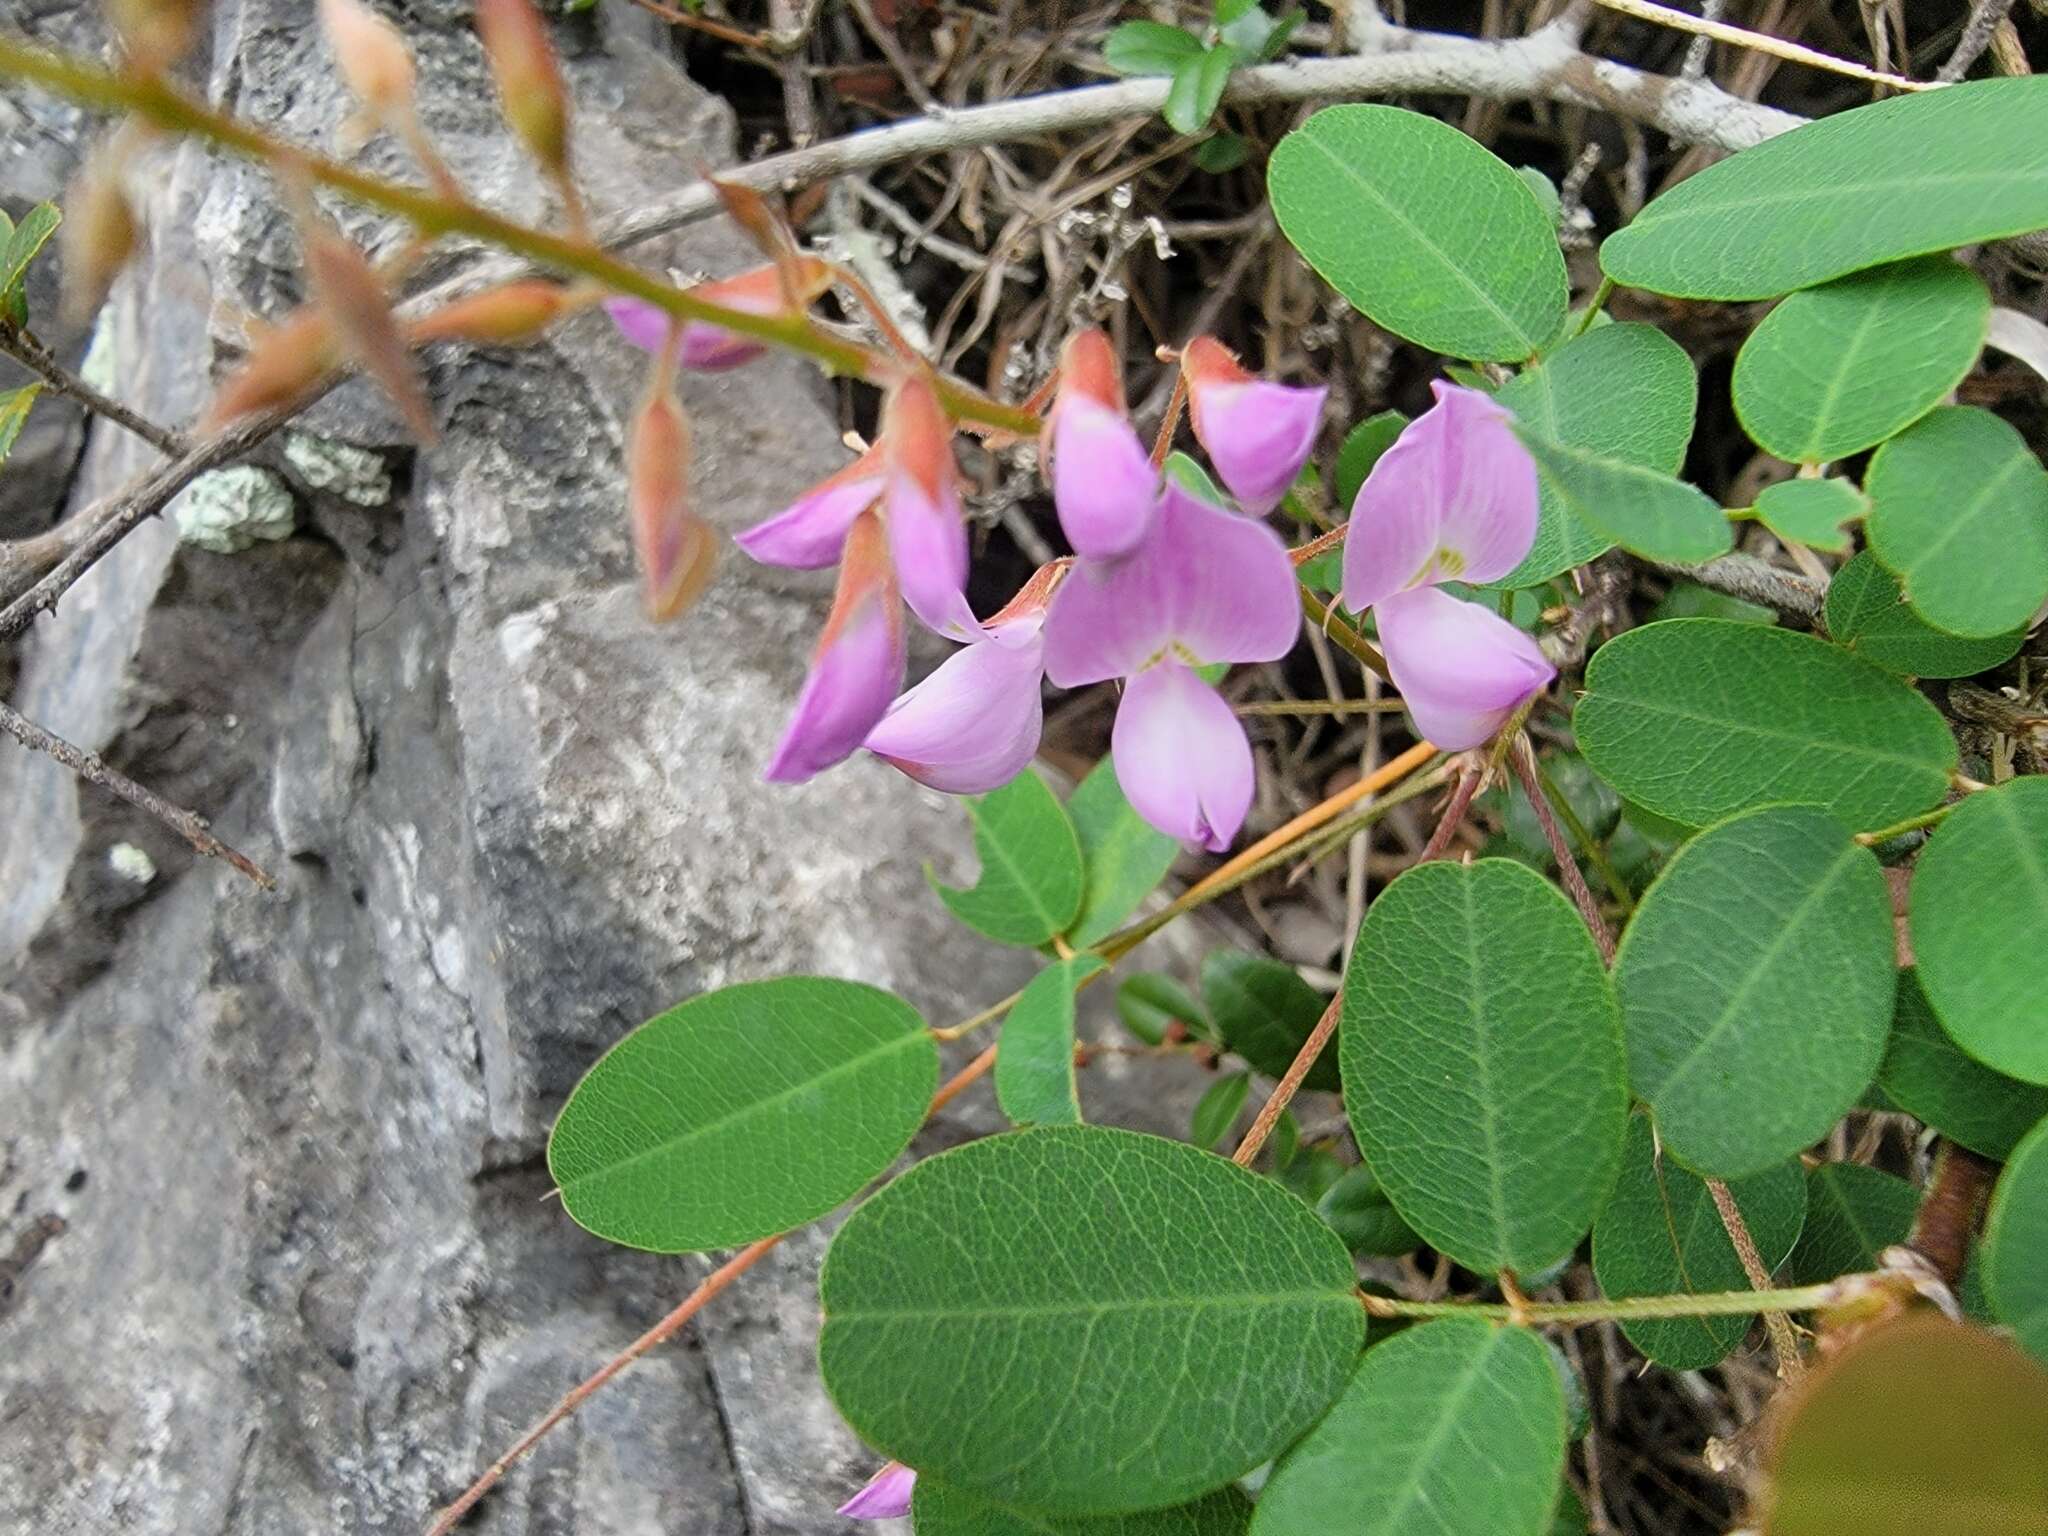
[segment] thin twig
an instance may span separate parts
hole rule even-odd
[[[1931,84],[1872,69],[1789,41],[1703,17],[1697,17],[1648,0],[1596,0],[1604,8],[1639,19],[1844,76],[1911,92],[1931,89]]]
[[[1706,1183],[1719,1217],[1753,1290],[1759,1292],[1770,1291],[1771,1278],[1740,1209],[1726,1183],[1718,1178],[1706,1178]],[[1804,1364],[1798,1340],[1787,1313],[1792,1308],[1761,1310],[1777,1361],[1779,1377],[1788,1382],[1798,1381],[1804,1373]]]
[[[53,391],[77,401],[91,411],[114,422],[173,458],[186,452],[190,444],[182,435],[159,425],[104,394],[62,366],[55,357],[33,334],[0,320],[0,351],[37,374]]]
[[[1512,768],[1529,801],[1559,869],[1560,879],[1596,942],[1603,962],[1611,967],[1615,953],[1615,941],[1569,845],[1565,839],[1536,771],[1533,746],[1523,734],[1508,755]]]
[[[1322,1053],[1337,1025],[1342,999],[1341,989],[1331,1000],[1276,1087],[1264,1104],[1233,1155],[1233,1161],[1239,1166],[1250,1167],[1283,1113]]]
[[[1431,836],[1418,859],[1417,863],[1427,863],[1445,854],[1485,776],[1473,766],[1466,766],[1459,773],[1451,795]]]
[[[275,891],[277,882],[261,867],[213,835],[202,817],[170,802],[106,764],[97,753],[88,752],[34,724],[0,700],[0,727],[28,749],[45,753],[82,778],[104,788],[153,817],[183,837],[202,856],[221,859],[267,891]]]
[[[1474,1317],[1498,1320],[1525,1326],[1570,1325],[1658,1318],[1752,1315],[1770,1309],[1805,1311],[1828,1307],[1849,1292],[1840,1280],[1824,1284],[1780,1290],[1692,1293],[1573,1302],[1486,1303],[1461,1301],[1414,1301],[1359,1292],[1359,1300],[1371,1316],[1387,1318],[1415,1318]]]
[[[1939,67],[1935,78],[1939,83],[1952,83],[1960,81],[1991,43],[1996,32],[2013,8],[2013,0],[1977,0],[1951,56]]]
[[[1717,592],[1772,608],[1783,614],[1811,621],[1820,616],[1826,596],[1826,587],[1796,573],[1788,572],[1749,555],[1729,554],[1699,565],[1668,565],[1661,568],[1683,576]]]

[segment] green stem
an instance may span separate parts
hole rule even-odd
[[[1944,805],[1927,812],[1873,832],[1857,833],[1854,840],[1862,846],[1871,847],[1879,845],[1908,832],[1937,825],[1949,815],[1961,801]]]
[[[1587,333],[1617,286],[1611,277],[1603,276],[1580,321],[1572,333],[1572,340]]]
[[[1836,1284],[1832,1283],[1770,1291],[1741,1291],[1604,1299],[1584,1302],[1507,1304],[1450,1301],[1422,1302],[1360,1294],[1363,1304],[1372,1316],[1428,1319],[1465,1316],[1504,1320],[1528,1326],[1553,1325],[1570,1326],[1597,1322],[1688,1317],[1749,1315],[1767,1311],[1793,1312],[1814,1310],[1836,1301],[1840,1293]]]
[[[506,249],[547,269],[588,278],[613,291],[644,299],[679,319],[703,321],[810,357],[828,370],[882,383],[902,371],[900,362],[822,330],[806,315],[760,315],[709,302],[614,257],[583,240],[534,229],[470,203],[379,178],[267,135],[260,129],[202,104],[157,78],[119,75],[0,36],[0,73],[26,79],[80,103],[110,111],[129,112],[156,125],[305,178],[405,220],[427,237],[463,235]],[[1035,435],[1041,425],[1034,414],[990,399],[954,380],[935,381],[943,404],[952,416],[1023,436]]]
[[[1599,872],[1626,916],[1634,911],[1633,898],[1613,865],[1604,843],[1591,838],[1588,829],[1558,787],[1540,758],[1532,756],[1539,781],[1573,837]]]
[[[1302,607],[1311,621],[1318,625],[1326,636],[1364,665],[1384,678],[1391,678],[1383,656],[1342,618],[1336,615],[1306,583],[1299,583]]]

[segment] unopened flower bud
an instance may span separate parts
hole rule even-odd
[[[543,169],[564,184],[569,172],[569,103],[558,61],[542,18],[529,0],[478,0],[476,24],[496,82],[505,119]]]
[[[715,569],[717,546],[713,528],[691,510],[689,481],[690,435],[679,401],[658,375],[633,424],[628,455],[628,498],[633,540],[643,579],[645,608],[650,619],[660,623],[678,616],[699,598]]]
[[[414,66],[405,42],[395,26],[360,0],[319,0],[318,9],[321,26],[352,94],[383,124],[392,125],[410,108],[414,94]]]
[[[321,223],[309,221],[302,225],[305,263],[313,298],[333,323],[334,333],[355,362],[383,388],[416,438],[431,445],[438,435],[423,387],[395,317],[385,287],[359,249]]]
[[[109,0],[109,16],[124,46],[129,64],[142,73],[153,74],[177,62],[188,52],[198,34],[205,13],[205,0]]]
[[[517,281],[454,301],[411,323],[407,332],[412,345],[451,340],[498,346],[522,346],[537,340],[547,328],[577,307],[567,287],[543,280]]]
[[[201,431],[209,433],[240,417],[293,405],[309,393],[324,375],[340,365],[342,353],[327,315],[312,306],[302,307],[256,340],[241,365],[224,381],[202,418]]]
[[[84,324],[104,301],[112,285],[139,245],[141,226],[121,183],[120,164],[123,157],[116,139],[94,152],[74,177],[66,196],[63,220],[59,226],[64,292],[64,314],[74,324]]]

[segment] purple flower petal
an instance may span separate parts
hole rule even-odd
[[[891,1461],[878,1471],[863,1488],[837,1510],[840,1515],[856,1519],[883,1519],[898,1518],[909,1515],[916,1473],[899,1462]]]
[[[891,472],[884,488],[884,507],[890,550],[905,601],[921,622],[938,634],[957,640],[975,639],[983,632],[964,596],[969,562],[966,530],[956,492],[948,479],[934,497],[917,477],[899,468]]]
[[[865,748],[930,788],[953,794],[982,794],[1010,782],[1037,752],[1042,728],[1042,617],[1034,616],[988,627],[988,638],[960,649],[927,678],[899,698],[866,741]]]
[[[1047,672],[1058,686],[1072,687],[1138,672],[1169,646],[1179,646],[1182,660],[1201,662],[1277,660],[1291,649],[1299,632],[1300,614],[1295,574],[1282,540],[1265,525],[1212,506],[1168,484],[1146,539],[1125,559],[1110,565],[1083,562],[1061,585],[1049,608],[1046,643]]]
[[[1132,807],[1151,825],[1170,836],[1218,852],[1228,848],[1242,826],[1253,797],[1255,771],[1249,740],[1227,701],[1189,668],[1169,659],[1137,673],[1129,681],[1113,724],[1112,749],[1117,779]]]
[[[1087,396],[1074,394],[1064,397],[1055,408],[1050,434],[1052,488],[1061,527],[1077,554],[1086,559],[1105,560],[1127,555],[1144,537],[1150,525],[1160,479],[1143,444],[1126,416]]]
[[[674,318],[665,310],[644,299],[616,296],[603,300],[602,306],[626,341],[634,346],[651,353],[659,352],[669,333]]]
[[[1510,414],[1484,393],[1435,382],[1436,404],[1408,427],[1372,468],[1353,505],[1344,558],[1344,603],[1356,612],[1412,586],[1447,580],[1487,583],[1510,573],[1526,555],[1536,536],[1539,511],[1537,475],[1533,460],[1509,426]]]
[[[835,600],[796,707],[764,777],[771,782],[801,782],[852,755],[882,719],[903,684],[907,661],[904,623],[882,533],[874,516],[858,518],[848,538]]]
[[[853,520],[880,498],[885,476],[879,456],[870,452],[808,491],[784,511],[736,535],[735,541],[752,559],[765,564],[800,569],[818,569],[837,563]]]
[[[685,324],[678,351],[678,363],[685,371],[714,372],[735,368],[764,355],[769,350],[766,344],[707,323],[692,321]]]
[[[1253,378],[1242,381],[1191,383],[1190,413],[1195,432],[1224,485],[1248,513],[1262,517],[1277,507],[1299,475],[1317,441],[1327,389],[1288,386]]]
[[[1380,641],[1393,681],[1422,735],[1446,751],[1478,746],[1495,735],[1517,707],[1548,685],[1556,671],[1527,634],[1480,604],[1461,601],[1430,585],[1384,598],[1375,607]]]

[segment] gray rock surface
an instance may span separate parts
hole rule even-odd
[[[634,1255],[588,1239],[550,1201],[542,1151],[551,1116],[581,1071],[625,1030],[677,999],[732,980],[805,970],[894,986],[937,1022],[970,1013],[1019,982],[1026,963],[950,927],[920,874],[925,857],[956,868],[969,847],[959,810],[869,762],[792,791],[758,782],[821,613],[820,584],[731,565],[686,622],[657,631],[639,617],[622,514],[621,445],[638,363],[593,315],[530,353],[441,353],[430,362],[444,445],[414,457],[373,394],[351,385],[318,409],[308,430],[385,455],[398,495],[369,509],[298,481],[299,533],[229,557],[181,547],[163,522],[128,539],[20,648],[16,706],[215,822],[283,883],[271,898],[49,762],[0,743],[0,1491],[0,1530],[235,1535],[416,1530],[531,1420],[681,1297],[711,1261]],[[820,1233],[801,1234],[545,1443],[472,1520],[488,1532],[795,1536],[848,1529],[831,1513],[874,1462],[831,1413],[813,1365]],[[190,420],[246,311],[275,315],[295,297],[293,239],[257,171],[170,146],[150,167],[152,252],[112,301],[125,398],[165,422]],[[566,27],[586,181],[601,210],[665,188],[732,151],[729,114],[671,66],[647,17],[610,7]],[[730,527],[763,515],[840,460],[825,395],[803,368],[773,361],[688,385],[706,511]],[[216,100],[328,144],[346,111],[313,40],[310,0],[224,0],[201,74]],[[541,184],[499,132],[465,5],[411,6],[431,128],[481,197],[523,216],[541,213]],[[1129,1123],[1183,1123],[1197,1073],[1127,1088],[1112,1058],[1083,1085],[1092,1108]],[[143,444],[96,429],[68,496],[77,507],[149,463]],[[75,116],[12,102],[0,127],[55,162]],[[708,229],[645,260],[727,271],[746,257],[731,233]],[[83,13],[3,0],[4,22],[75,44]],[[983,1088],[925,1132],[933,1148],[998,1124]],[[138,882],[109,857],[119,844],[142,849],[159,873]]]

